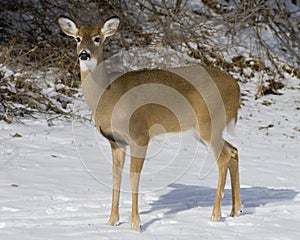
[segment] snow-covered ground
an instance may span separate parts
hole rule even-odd
[[[269,95],[254,101],[255,83],[241,84],[243,95],[243,106],[240,112],[240,118],[235,130],[235,136],[226,136],[238,148],[240,157],[241,193],[244,214],[237,218],[228,217],[231,209],[231,195],[229,178],[227,184],[223,203],[222,220],[215,224],[209,221],[214,199],[217,179],[217,169],[210,153],[187,134],[182,137],[170,135],[166,138],[160,137],[152,142],[142,176],[140,200],[140,210],[143,230],[141,234],[130,230],[131,199],[128,180],[128,162],[124,169],[123,184],[120,207],[121,218],[119,227],[111,227],[104,224],[109,219],[111,195],[111,164],[110,151],[107,141],[98,135],[92,123],[75,120],[54,119],[49,127],[46,117],[40,116],[35,119],[24,120],[24,124],[7,124],[0,121],[0,239],[7,240],[62,239],[239,239],[300,239],[300,113],[299,80],[292,79],[282,91],[282,96]]]

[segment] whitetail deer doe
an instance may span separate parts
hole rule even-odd
[[[219,174],[215,200],[211,218],[212,221],[219,221],[221,214],[221,205],[228,169],[230,173],[232,192],[232,209],[231,216],[238,216],[241,208],[238,157],[238,150],[222,138],[223,131],[230,122],[236,122],[238,111],[240,107],[240,90],[238,84],[232,77],[216,68],[198,65],[188,66],[166,69],[152,69],[127,72],[110,82],[105,70],[100,74],[95,74],[104,61],[103,54],[103,44],[106,38],[113,35],[117,30],[120,21],[118,17],[109,18],[101,26],[78,26],[72,19],[60,16],[59,21],[61,28],[66,35],[74,37],[77,42],[77,52],[79,59],[82,85],[84,96],[89,107],[92,110],[97,130],[111,143],[113,166],[113,182],[111,214],[108,224],[114,226],[118,225],[119,217],[119,202],[121,179],[125,156],[125,149],[129,144],[131,157],[130,170],[130,178],[132,193],[132,210],[131,229],[140,231],[140,218],[138,208],[138,192],[140,176],[149,142],[152,137],[161,134],[171,132],[181,132],[191,129],[195,130],[197,139],[212,149],[217,160]]]

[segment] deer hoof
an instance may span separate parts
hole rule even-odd
[[[218,215],[216,216],[212,215],[210,219],[211,222],[219,222],[220,220],[220,216]]]
[[[240,216],[241,212],[242,214],[242,209],[236,210],[232,209],[230,216],[232,217],[236,217]]]
[[[132,223],[131,228],[131,230],[139,232],[143,231],[142,230],[141,225],[138,223],[139,224]]]
[[[120,224],[118,220],[109,220],[106,224],[106,225],[113,226],[118,226]]]

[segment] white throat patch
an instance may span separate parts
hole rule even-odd
[[[97,65],[97,59],[93,58],[89,59],[91,60],[84,61],[80,60],[80,67],[81,71],[91,71],[95,70],[95,69]]]

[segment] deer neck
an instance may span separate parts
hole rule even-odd
[[[101,96],[105,90],[109,85],[110,82],[107,73],[106,66],[104,61],[100,61],[94,60],[96,62],[92,62],[93,60],[92,58],[91,62],[86,63],[81,61],[80,64],[81,81],[81,85],[83,92],[84,97],[87,104],[89,108],[92,112],[93,118],[95,117],[95,114],[97,106]]]

